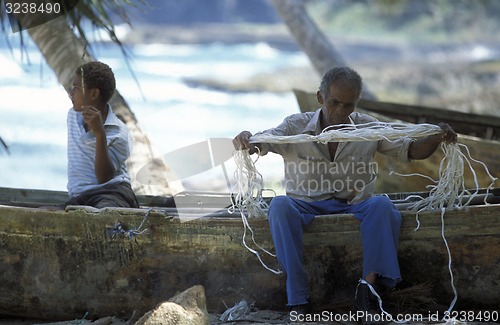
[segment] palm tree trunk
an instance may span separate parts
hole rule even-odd
[[[57,77],[59,81],[67,91],[70,89],[75,70],[82,62],[81,58],[84,50],[84,46],[75,35],[63,17],[60,17],[36,27],[31,28],[27,30],[31,38],[38,48]],[[133,139],[133,150],[130,157],[127,162],[129,172],[132,178],[132,185],[137,194],[162,195],[172,194],[172,190],[164,176],[166,174],[164,169],[162,170],[162,165],[158,165],[154,170],[149,171],[149,179],[153,185],[143,184],[136,179],[137,172],[146,165],[153,166],[153,164],[148,164],[153,158],[153,154],[149,140],[139,127],[135,116],[124,99],[117,90],[109,103],[117,116],[126,124],[130,131]],[[94,60],[87,52],[85,57],[87,61]],[[17,17],[21,23],[23,22],[23,16]]]
[[[305,8],[302,0],[271,0],[271,2],[286,25],[299,46],[309,58],[314,68],[321,76],[332,67],[337,66],[345,66],[347,65],[342,56],[334,47],[330,41],[310,17]],[[375,96],[365,86],[361,97],[368,99],[375,99]]]

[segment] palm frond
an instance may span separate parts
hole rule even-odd
[[[15,17],[11,15],[7,15],[4,9],[5,7],[5,0],[0,0],[0,22],[1,30],[4,36],[7,45],[12,55],[13,51],[13,48],[11,43],[9,37],[7,37],[12,31],[16,30],[20,30],[20,23],[15,18]],[[22,55],[27,54],[25,43],[25,38],[23,33],[19,33],[19,41],[21,53]],[[25,57],[29,58],[28,56]]]
[[[127,13],[127,9],[135,8],[144,9],[149,7],[147,0],[84,0],[62,1],[57,1],[63,6],[62,11],[66,13],[65,17],[68,23],[82,43],[87,45],[88,50],[92,55],[93,49],[92,42],[90,42],[89,32],[86,24],[90,24],[93,32],[98,31],[103,31],[111,41],[119,47],[125,59],[125,62],[133,78],[140,90],[140,86],[136,76],[130,64],[131,55],[128,49],[117,36],[115,24],[125,23],[131,26],[131,22]],[[0,20],[1,28],[11,52],[12,52],[12,47],[7,36],[10,32],[8,26],[10,22],[12,31],[18,31],[20,48],[22,55],[25,53],[29,64],[29,60],[26,47],[24,29],[14,15],[7,15],[4,9],[7,0],[0,0]]]
[[[79,37],[83,43],[88,45],[89,51],[92,52],[92,46],[89,40],[87,33],[84,28],[82,22],[89,21],[94,29],[104,31],[113,43],[117,44],[125,58],[125,62],[133,78],[139,87],[137,79],[129,63],[130,55],[128,49],[117,36],[115,26],[117,20],[125,23],[131,25],[129,17],[125,8],[144,8],[148,7],[148,3],[144,0],[108,0],[104,1],[100,0],[81,0],[72,11],[71,9],[66,16],[68,21],[73,28],[77,30]]]
[[[89,43],[87,35],[82,25],[82,21],[87,21],[91,23],[92,27],[105,32],[113,42],[123,48],[123,43],[117,38],[115,27],[116,20],[120,20],[125,23],[130,25],[131,24],[125,8],[128,6],[134,7],[147,4],[142,0],[133,1],[127,0],[108,0],[104,1],[92,0],[82,0],[84,1],[79,1],[76,7],[68,12],[66,16],[68,21],[78,32],[79,36],[84,43]]]
[[[129,17],[127,13],[127,8],[147,8],[148,4],[146,0],[80,0],[78,1],[68,2],[69,7],[65,7],[66,1],[57,1],[63,5],[63,12],[66,12],[65,16],[70,26],[74,28],[82,42],[90,45],[88,32],[84,28],[84,23],[88,22],[94,29],[104,31],[112,42],[116,44],[121,48],[124,55],[128,56],[125,48],[123,44],[116,34],[115,24],[124,23],[131,25]],[[6,0],[0,0],[0,21],[1,29],[8,43],[9,25],[13,31],[17,30],[22,31],[23,29],[16,17],[12,15],[8,15],[5,10],[5,6]],[[21,48],[24,49],[24,37],[22,32],[19,32]]]

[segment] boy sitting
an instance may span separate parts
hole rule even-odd
[[[109,207],[124,207],[139,208],[137,199],[131,187],[130,177],[127,172],[125,162],[131,151],[129,133],[124,123],[117,118],[108,103],[114,93],[116,84],[114,74],[109,66],[100,62],[88,62],[76,69],[71,91],[69,95],[74,107],[69,110],[67,118],[68,136],[68,182],[67,187],[70,197],[65,205],[86,205],[98,208]]]

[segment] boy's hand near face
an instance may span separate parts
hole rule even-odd
[[[94,135],[98,136],[99,135],[103,135],[105,132],[103,124],[103,119],[100,111],[95,107],[91,105],[86,105],[81,107],[83,108],[82,113],[82,114],[84,122],[94,134]]]

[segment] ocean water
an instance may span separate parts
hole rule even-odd
[[[141,127],[148,135],[157,155],[163,155],[175,150],[213,137],[232,138],[243,129],[253,132],[276,126],[287,115],[298,112],[298,106],[292,93],[242,92],[228,92],[189,85],[184,78],[199,78],[208,77],[229,82],[237,82],[261,72],[272,72],[282,68],[308,65],[307,57],[300,52],[280,51],[264,43],[227,45],[214,43],[193,45],[141,44],[129,47],[132,54],[131,65],[137,79],[132,76],[119,49],[109,45],[98,45],[94,51],[97,59],[109,64],[116,74],[117,88],[127,101],[138,119]],[[0,41],[0,135],[8,145],[10,154],[0,148],[0,186],[5,187],[66,190],[66,115],[71,103],[66,93],[34,46],[29,43],[27,53],[20,53],[13,38],[13,51],[9,49],[4,40]],[[269,155],[259,160],[258,165],[265,179],[279,180],[282,173],[282,158]],[[206,182],[202,175],[194,175],[186,183]],[[228,160],[229,174],[233,167]]]

